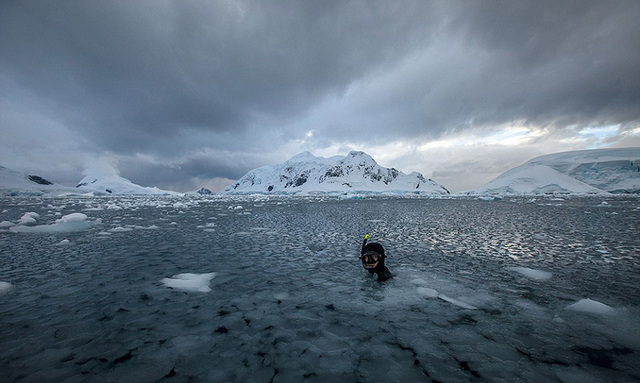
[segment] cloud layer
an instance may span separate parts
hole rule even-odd
[[[237,178],[253,167],[279,162],[300,151],[331,154],[355,147],[366,151],[385,165],[424,172],[452,189],[470,186],[459,180],[469,168],[484,175],[475,184],[525,160],[524,156],[604,145],[638,145],[640,114],[640,4],[636,1],[542,1],[508,2],[407,1],[391,2],[339,1],[151,1],[77,1],[3,2],[0,7],[0,131],[4,137],[0,162],[8,167],[39,168],[69,179],[99,158],[117,159],[121,174],[141,184],[187,190],[203,183]],[[485,142],[484,137],[520,131],[521,142]],[[586,130],[604,127],[616,130],[604,136]],[[437,179],[437,175],[451,180],[453,186]],[[459,143],[443,150],[445,141]]]

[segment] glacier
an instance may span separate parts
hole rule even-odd
[[[13,170],[0,166],[0,195],[13,196],[23,195],[30,196],[55,195],[63,195],[78,192],[72,188],[54,183],[42,177]]]
[[[557,153],[537,157],[520,166],[510,169],[486,184],[474,189],[457,193],[461,195],[533,195],[556,194],[598,195],[609,194],[640,194],[640,147],[588,150]]]

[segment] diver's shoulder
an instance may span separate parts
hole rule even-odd
[[[382,272],[378,274],[378,280],[381,281],[385,281],[394,277],[393,273],[391,273],[389,269],[385,266]]]

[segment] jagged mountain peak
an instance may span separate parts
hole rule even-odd
[[[270,193],[289,194],[329,193],[364,192],[374,192],[379,193],[386,192],[432,194],[448,194],[447,190],[433,181],[425,179],[420,173],[414,172],[407,175],[393,168],[383,168],[371,156],[361,151],[352,151],[345,156],[336,156],[328,158],[317,157],[308,152],[300,153],[282,164],[266,166],[250,171],[237,182],[224,190],[222,194]]]
[[[290,163],[292,163],[303,162],[311,160],[316,159],[316,157],[308,151],[304,151],[294,156],[285,162]]]

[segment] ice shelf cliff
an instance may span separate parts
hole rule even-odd
[[[557,153],[537,157],[520,166],[513,168],[502,174],[490,182],[475,189],[458,193],[470,195],[529,195],[552,194],[640,194],[640,148],[599,149]]]

